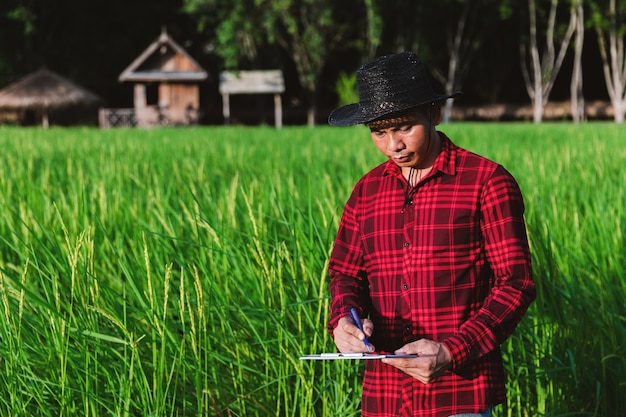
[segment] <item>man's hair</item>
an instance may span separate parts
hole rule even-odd
[[[407,122],[414,122],[414,116],[418,113],[428,119],[430,116],[430,112],[436,105],[440,104],[438,101],[421,106],[412,108],[395,113],[393,113],[383,118],[372,121],[366,124],[371,129],[380,129],[401,125]]]

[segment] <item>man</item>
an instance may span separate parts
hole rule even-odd
[[[377,352],[418,354],[417,358],[366,360],[361,409],[363,416],[439,416],[464,415],[490,416],[492,407],[505,401],[505,379],[499,345],[512,333],[535,296],[524,217],[524,203],[516,181],[502,166],[454,145],[446,135],[436,129],[441,119],[441,102],[461,94],[436,95],[428,79],[424,65],[414,53],[407,52],[381,57],[363,65],[357,72],[359,102],[338,108],[329,115],[329,124],[339,126],[362,124],[369,126],[374,144],[389,159],[368,173],[357,183],[345,207],[330,260],[331,315],[328,327],[340,352]],[[362,320],[362,332],[350,318],[350,308],[356,308]],[[369,338],[369,350],[363,340]]]

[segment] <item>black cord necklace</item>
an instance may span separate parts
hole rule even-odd
[[[422,171],[410,166],[410,170],[408,175],[407,182],[406,186],[404,190],[404,201],[403,208],[408,205],[411,205],[413,201],[413,196],[415,193],[418,184],[421,179],[420,172]],[[417,179],[414,178],[417,176]]]
[[[407,178],[407,182],[406,186],[404,190],[404,202],[402,208],[402,212],[404,212],[404,208],[409,205],[412,205],[414,196],[417,190],[418,185],[422,178],[422,169],[418,169],[412,166],[409,171]],[[428,130],[428,142],[425,154],[425,157],[428,158],[428,154],[430,150],[431,142],[432,113],[432,108],[429,108],[428,117],[429,121]]]

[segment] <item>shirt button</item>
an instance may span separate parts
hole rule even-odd
[[[404,290],[407,290],[409,288],[407,284],[404,284],[403,287]]]
[[[405,242],[404,244],[405,248],[409,248],[410,247],[410,243],[409,242]]]

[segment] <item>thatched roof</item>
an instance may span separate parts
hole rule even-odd
[[[65,78],[47,69],[41,69],[16,81],[0,91],[0,108],[45,110],[66,108],[71,106],[96,104],[102,101],[97,95],[71,82]]]
[[[23,110],[32,110],[41,116],[43,126],[47,128],[49,124],[48,119],[48,111],[64,109],[75,106],[81,106],[96,105],[102,102],[101,98],[89,91],[75,84],[63,77],[51,71],[44,68],[28,75],[11,84],[0,91],[0,109]]]

